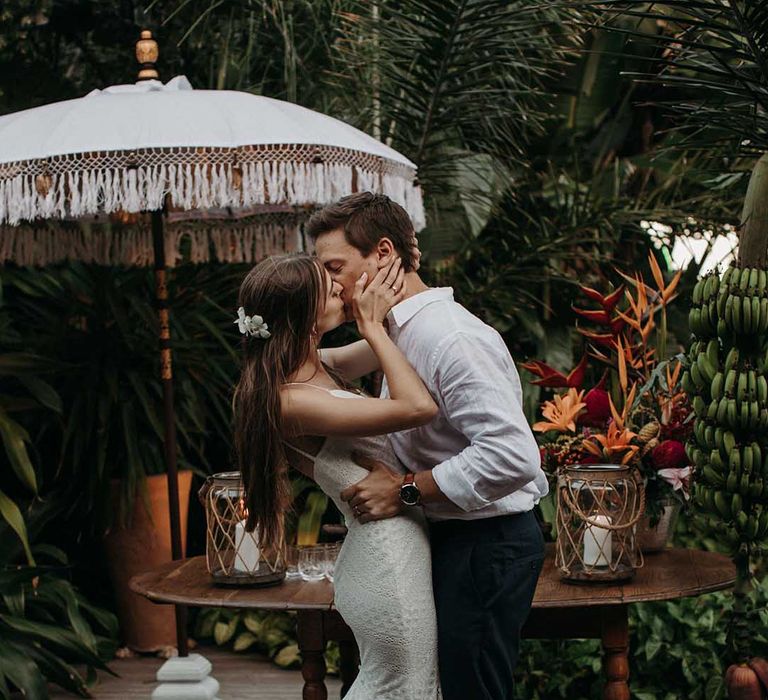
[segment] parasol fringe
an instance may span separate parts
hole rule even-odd
[[[160,162],[120,168],[75,169],[48,174],[26,172],[0,181],[0,223],[16,224],[37,219],[78,218],[96,214],[122,211],[134,213],[161,209],[168,196],[172,207],[187,210],[195,209],[252,207],[264,204],[319,205],[330,203],[352,192],[366,190],[386,194],[404,207],[411,217],[417,231],[424,227],[424,212],[420,189],[409,176],[393,172],[375,172],[350,163],[271,161],[256,160],[235,165],[231,163],[204,163],[174,165]]]
[[[141,225],[124,228],[93,227],[85,224],[81,227],[70,223],[50,222],[40,227],[0,227],[0,264],[11,262],[24,266],[38,267],[75,260],[107,266],[152,266],[154,257],[151,226]],[[205,226],[182,223],[167,226],[165,242],[166,262],[170,268],[184,262],[199,264],[214,261],[230,263],[255,263],[270,255],[302,250],[301,222],[296,221],[286,222],[249,222],[222,225],[210,224]]]

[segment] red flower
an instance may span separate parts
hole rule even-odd
[[[532,384],[551,388],[568,387],[579,388],[583,382],[587,367],[588,360],[588,356],[584,355],[579,363],[567,376],[551,367],[543,362],[536,360],[521,364],[521,367],[542,378],[540,379],[531,381]]]
[[[580,421],[583,425],[587,425],[595,427],[604,427],[611,415],[608,392],[599,387],[595,387],[586,394],[583,400],[586,405],[586,413],[581,417]]]
[[[663,469],[678,468],[686,465],[688,461],[683,444],[676,440],[664,440],[657,445],[651,452],[652,461],[656,469]]]

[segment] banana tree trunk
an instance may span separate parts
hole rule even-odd
[[[764,154],[758,161],[753,170],[748,187],[741,219],[741,232],[739,242],[738,262],[741,267],[751,267],[764,268],[768,267],[768,154]]]

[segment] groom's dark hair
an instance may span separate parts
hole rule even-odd
[[[343,230],[348,243],[366,256],[370,254],[382,238],[389,238],[401,259],[404,270],[408,272],[413,270],[412,240],[414,236],[414,227],[405,209],[385,195],[368,192],[361,192],[341,198],[338,202],[325,207],[311,216],[306,227],[306,232],[313,241],[323,234],[339,229]]]

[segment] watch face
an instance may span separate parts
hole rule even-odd
[[[402,486],[400,491],[401,499],[406,505],[415,505],[419,502],[420,494],[419,488],[412,484],[407,484]]]

